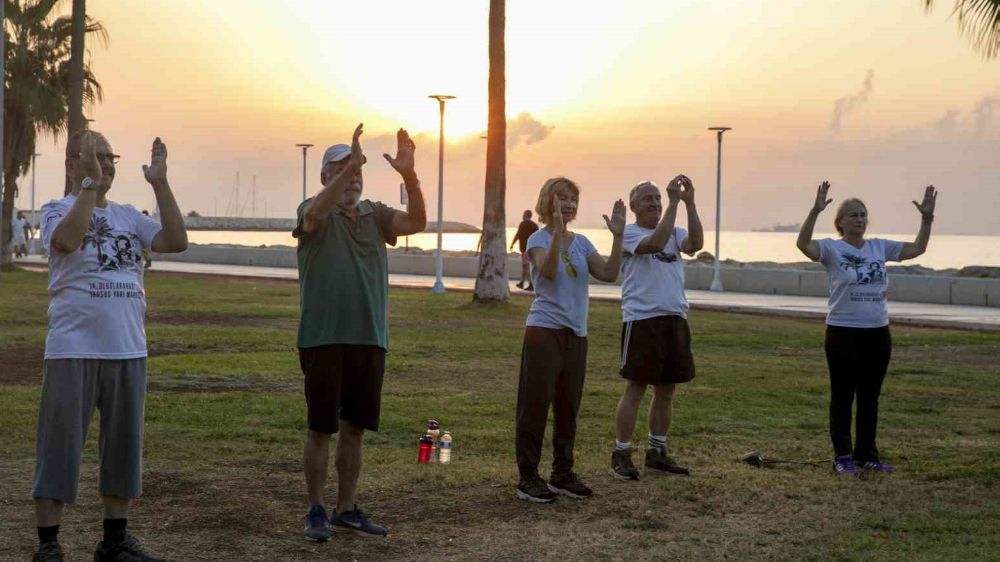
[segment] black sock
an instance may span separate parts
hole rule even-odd
[[[103,540],[105,545],[114,545],[122,542],[126,539],[127,519],[122,517],[121,519],[104,519],[103,523],[104,531],[104,538]]]
[[[43,527],[37,527],[39,543],[58,542],[58,535],[60,527],[58,524],[53,526]]]

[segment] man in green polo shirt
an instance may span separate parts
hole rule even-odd
[[[387,311],[388,289],[386,243],[395,245],[397,236],[422,232],[426,224],[424,201],[414,167],[415,144],[404,129],[397,131],[397,155],[382,155],[402,177],[409,197],[409,212],[398,211],[381,203],[361,199],[363,187],[362,167],[366,162],[359,141],[364,125],[357,125],[351,146],[340,144],[329,147],[323,155],[320,178],[324,189],[300,205],[293,235],[297,240],[301,315],[297,341],[301,367],[305,377],[308,425],[304,456],[306,484],[310,509],[305,519],[305,538],[315,541],[328,540],[333,529],[351,530],[364,535],[385,536],[388,530],[370,522],[355,503],[356,487],[362,463],[362,442],[364,430],[378,430],[381,391],[387,346]],[[335,454],[338,483],[336,510],[328,520],[323,498],[328,468],[330,436],[339,432]]]

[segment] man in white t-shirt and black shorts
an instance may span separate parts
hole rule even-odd
[[[689,474],[689,470],[681,466],[667,453],[666,438],[672,415],[672,402],[676,384],[691,381],[696,374],[690,347],[690,331],[686,319],[689,306],[684,293],[684,264],[680,253],[692,255],[703,247],[703,230],[695,207],[693,183],[685,176],[679,175],[667,185],[668,204],[664,213],[659,189],[653,182],[642,182],[630,190],[629,204],[637,223],[627,225],[623,236],[622,299],[623,320],[620,373],[628,384],[616,410],[616,441],[612,459],[613,475],[624,480],[637,480],[640,474],[631,461],[631,441],[635,428],[638,408],[647,387],[652,384],[655,392],[649,409],[649,444],[645,459],[646,469],[676,474]],[[685,204],[690,232],[675,226],[677,208],[682,200]]]
[[[158,138],[153,142],[150,165],[142,165],[145,178],[152,186],[163,224],[144,216],[132,206],[109,201],[106,196],[114,179],[118,159],[107,139],[97,132],[83,131],[72,135],[67,143],[65,167],[73,192],[61,199],[51,201],[41,208],[41,239],[48,252],[49,288],[48,326],[36,442],[36,463],[32,487],[40,545],[33,560],[58,561],[64,558],[57,539],[65,503],[74,503],[78,492],[81,458],[93,409],[100,410],[100,490],[104,511],[104,537],[94,553],[95,562],[121,561],[154,562],[161,559],[147,552],[127,531],[127,517],[131,501],[140,495],[147,347],[144,329],[145,300],[142,250],[148,247],[157,252],[182,252],[188,245],[183,218],[166,178],[166,147]]]

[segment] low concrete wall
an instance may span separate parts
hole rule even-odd
[[[988,279],[896,274],[890,277],[889,298],[894,301],[1000,307],[1000,279]],[[824,271],[722,267],[721,280],[725,291],[824,297],[828,296],[828,280]],[[184,253],[158,256],[160,260],[173,261],[252,266],[293,268],[297,266],[295,248],[266,248],[207,246],[193,245]],[[434,254],[411,254],[391,252],[388,257],[389,273],[435,276]],[[443,275],[450,277],[475,277],[478,269],[478,257],[445,256]],[[700,265],[685,265],[686,289],[709,290],[713,276],[712,267]],[[519,257],[509,257],[507,265],[508,274],[512,280],[519,280],[521,270]]]
[[[176,254],[156,254],[156,260],[169,261],[267,267],[278,267],[297,268],[296,249],[288,248],[261,248],[203,245],[191,245],[186,251]]]

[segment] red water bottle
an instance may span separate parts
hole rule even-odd
[[[431,453],[434,442],[433,438],[429,435],[424,435],[419,439],[418,463],[425,464],[429,462],[431,457]]]

